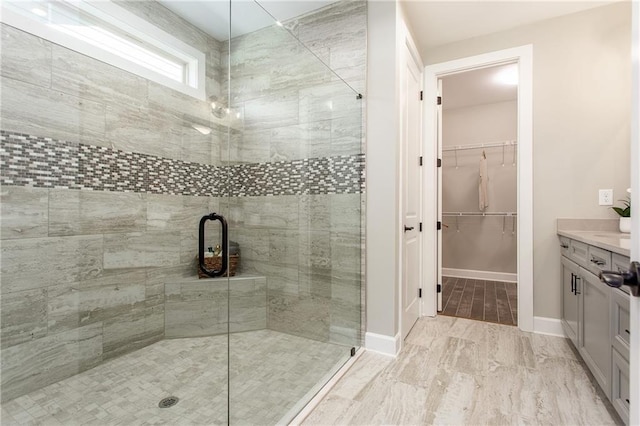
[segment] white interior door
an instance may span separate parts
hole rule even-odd
[[[441,167],[443,134],[442,127],[442,116],[443,100],[442,79],[438,79],[437,83],[438,87],[437,116],[437,158],[440,165],[437,169],[437,220],[441,225],[437,231],[437,257],[436,288],[437,310],[441,312],[443,308],[442,291],[442,285],[443,281],[442,276],[442,228],[444,225],[442,221],[442,167]]]
[[[402,102],[402,216],[403,220],[402,273],[402,338],[405,338],[418,318],[420,313],[419,295],[420,289],[421,248],[420,229],[421,187],[420,162],[421,138],[421,111],[420,96],[422,76],[421,70],[409,47],[405,44],[403,64],[402,91],[404,98]]]

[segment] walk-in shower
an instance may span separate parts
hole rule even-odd
[[[289,422],[361,343],[364,163],[362,129],[366,56],[366,2],[346,0],[337,2],[161,1],[64,1],[2,2],[0,162],[1,209],[1,370],[2,424],[40,423],[45,424],[272,424]],[[198,278],[199,259],[213,254],[199,253],[199,222],[203,218],[204,247],[219,246],[225,257],[233,247],[234,276]]]

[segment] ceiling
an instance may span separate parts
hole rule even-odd
[[[447,0],[443,1],[421,0],[401,0],[416,42],[423,56],[428,49],[438,46],[475,37],[505,30],[547,19],[581,11],[612,3],[617,0],[583,1],[578,0],[568,1],[553,1],[545,0],[529,1],[517,0],[487,1],[483,0],[467,1]]]
[[[273,24],[274,20],[269,14],[281,21],[285,21],[332,3],[336,0],[260,0],[260,6],[253,0],[208,0],[157,0],[164,6],[210,35],[220,41],[228,40],[230,31],[232,38],[243,34],[250,33]],[[230,14],[233,20],[230,28]]]
[[[448,0],[400,0],[416,42],[423,56],[432,48],[454,42],[506,30],[520,26],[613,3],[618,0],[586,1],[582,0],[562,1],[538,0],[476,0],[472,1]],[[286,21],[332,3],[337,0],[259,0],[259,4],[253,0],[157,0],[166,7],[220,41],[251,32],[274,24],[274,18],[280,21]],[[512,100],[517,98],[517,85],[496,84],[493,80],[496,73],[500,72],[504,66],[497,66],[448,76],[443,79],[445,101],[442,106],[446,109]],[[233,17],[231,26],[229,16]],[[373,1],[391,1],[387,0],[368,0]]]
[[[431,48],[536,22],[612,3],[619,0],[597,0],[592,1],[576,0],[561,1],[543,0],[502,0],[498,1],[482,0],[467,1],[451,0],[400,0],[408,18],[408,23],[423,56]],[[281,22],[305,14],[334,2],[337,0],[259,0],[260,5],[252,0],[172,0],[157,0],[166,7],[220,41],[229,39],[229,31],[232,37],[258,30],[275,23],[269,13]],[[230,13],[234,18],[230,30],[229,19]]]
[[[517,84],[505,84],[498,81],[498,76],[502,73],[511,71],[517,74],[517,64],[508,64],[474,70],[447,76],[442,78],[443,86],[442,90],[443,94],[443,109],[451,109],[498,102],[512,101],[517,99]]]

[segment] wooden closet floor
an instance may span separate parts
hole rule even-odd
[[[500,282],[494,281],[447,277],[443,277],[443,311],[439,314],[450,316],[477,320],[517,326],[517,282]]]

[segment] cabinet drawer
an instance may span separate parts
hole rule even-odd
[[[612,404],[626,425],[629,424],[630,391],[629,380],[629,363],[614,349],[612,349],[612,379],[611,400]]]
[[[630,264],[630,258],[616,253],[612,253],[612,259],[611,270],[619,272],[628,271]],[[630,293],[629,287],[623,286],[619,289],[628,294]]]
[[[611,263],[612,261],[611,252],[602,249],[594,246],[588,246],[587,252],[588,264],[587,269],[593,273],[597,276],[599,276],[599,273],[603,270],[611,270]]]
[[[569,249],[569,255],[568,257],[581,266],[587,268],[588,264],[588,245],[584,243],[573,240],[570,240]]]
[[[560,243],[561,255],[565,256],[566,257],[570,257],[569,254],[570,250],[570,244],[571,240],[570,239],[566,237],[561,236],[559,237]]]
[[[616,253],[612,253],[612,263],[611,270],[621,272],[626,271],[629,269],[630,263],[630,258]]]
[[[619,289],[611,288],[611,328],[612,344],[624,358],[629,359],[630,331],[630,296]]]

